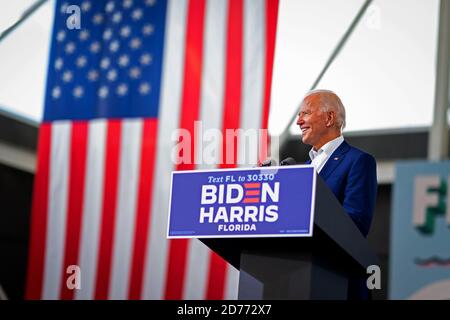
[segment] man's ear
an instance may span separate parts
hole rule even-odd
[[[336,115],[334,111],[329,111],[328,113],[327,111],[327,116],[326,125],[327,127],[331,127],[334,126],[336,118]]]

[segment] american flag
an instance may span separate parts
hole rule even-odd
[[[197,240],[166,240],[166,233],[170,176],[173,170],[198,169],[235,166],[243,150],[236,146],[237,154],[232,164],[215,165],[190,162],[174,164],[172,155],[175,144],[173,134],[179,128],[187,130],[194,137],[194,121],[202,121],[203,130],[214,128],[224,132],[228,129],[267,128],[278,0],[107,0],[75,1],[56,1],[44,116],[39,135],[37,168],[34,188],[26,297],[30,299],[235,299],[237,295],[238,272]],[[80,266],[81,289],[70,290],[67,285],[67,268],[70,264]],[[67,19],[72,19],[68,9],[73,4],[80,9],[80,29],[68,29]],[[198,140],[192,140],[192,159],[202,151]]]

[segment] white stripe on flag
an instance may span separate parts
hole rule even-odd
[[[162,77],[160,115],[158,122],[158,141],[155,177],[153,183],[153,190],[149,242],[147,246],[144,280],[143,299],[163,299],[165,287],[168,243],[166,239],[168,206],[170,185],[170,176],[173,169],[171,154],[174,143],[171,138],[173,132],[178,128],[179,120],[181,94],[184,64],[186,17],[187,13],[187,0],[181,0],[168,1],[168,13],[167,13],[163,72]]]
[[[113,250],[109,297],[111,299],[127,299],[128,293],[130,274],[130,268],[133,249],[133,243],[135,226],[138,180],[139,174],[139,168],[142,134],[142,120],[137,119],[131,120],[123,120],[122,125],[120,159],[119,166],[118,197],[113,246]]]
[[[237,300],[238,296],[239,274],[239,270],[238,270],[231,265],[229,264],[228,266],[225,287],[224,299],[227,300]]]
[[[210,261],[210,250],[202,243],[197,239],[190,239],[188,244],[189,248],[187,249],[189,253],[187,263],[187,271],[183,295],[183,299],[196,300],[204,300],[206,297],[206,290],[209,261]]]
[[[265,45],[265,0],[244,0],[243,50],[243,83],[241,117],[241,123],[240,128],[245,129],[261,129],[262,118],[264,86]],[[258,140],[256,136],[251,144],[249,140],[240,139],[241,142],[238,149],[238,163],[244,165],[253,165],[257,163],[258,147]]]
[[[46,247],[45,254],[43,299],[58,299],[61,287],[61,282],[63,264],[67,211],[69,168],[70,163],[71,129],[71,122],[62,121],[60,122],[53,122],[52,127],[50,165],[49,197],[48,201],[49,205]]]
[[[226,26],[227,22],[228,1],[220,0],[207,0],[206,5],[204,48],[204,61],[201,87],[200,116],[203,131],[210,138],[214,138],[210,135],[214,129],[220,136],[223,119],[223,99],[224,87]],[[189,241],[189,252],[187,268],[186,283],[183,295],[183,299],[205,299],[209,268],[210,256],[212,252],[203,244],[197,239]],[[210,141],[205,141],[202,148],[196,148],[197,155],[196,159],[201,159],[197,169],[208,169],[215,168],[221,154],[221,141],[215,141],[215,144]],[[196,145],[201,146],[200,140],[204,137],[197,136],[198,141]],[[215,157],[214,163],[204,163],[205,160],[210,161]],[[202,155],[204,151],[213,156],[206,155],[206,159]],[[207,152],[215,149],[215,152]]]
[[[221,131],[223,120],[223,108],[225,73],[225,61],[227,21],[228,9],[228,1],[220,0],[208,0],[206,7],[205,35],[204,40],[204,61],[201,87],[200,118],[203,124],[203,130],[215,129]],[[209,168],[216,167],[217,161],[213,166],[209,165],[199,166],[201,168]],[[215,155],[217,160],[223,150],[220,149]],[[221,144],[216,144],[215,147],[221,148]]]
[[[104,177],[106,132],[107,125],[105,120],[92,120],[89,124],[86,170],[85,188],[82,223],[81,228],[80,260],[79,264],[82,277],[82,284],[80,289],[75,291],[75,299],[89,300],[94,298],[96,273],[97,271],[97,262],[99,242],[101,213],[102,207]]]

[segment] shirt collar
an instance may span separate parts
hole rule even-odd
[[[341,134],[340,136],[330,141],[325,144],[317,151],[315,151],[312,147],[309,152],[309,156],[312,161],[315,157],[316,157],[323,152],[327,155],[325,156],[330,156],[341,144],[344,140],[343,136]]]

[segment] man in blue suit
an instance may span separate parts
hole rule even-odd
[[[327,90],[315,90],[308,93],[304,98],[300,106],[297,123],[302,133],[302,142],[312,146],[309,153],[310,159],[309,163],[313,164],[319,174],[334,194],[364,236],[368,234],[373,216],[377,187],[375,159],[371,155],[349,145],[342,136],[342,131],[345,126],[345,109],[340,99],[334,92]],[[349,299],[363,299],[368,297],[368,291],[364,280],[351,278],[349,285]]]

